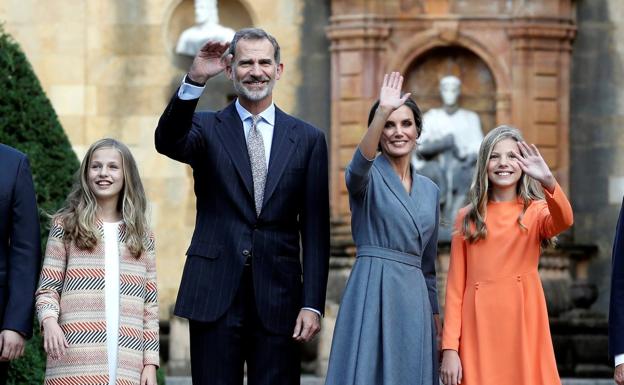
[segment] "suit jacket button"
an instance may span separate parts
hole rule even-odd
[[[249,250],[245,249],[242,252],[243,256],[249,256],[251,254]]]

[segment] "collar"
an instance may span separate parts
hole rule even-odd
[[[258,114],[264,121],[274,127],[275,117],[275,106],[273,101],[265,110]],[[238,97],[235,102],[235,106],[238,114],[240,118],[243,122],[248,119],[253,115],[243,107],[240,103]]]

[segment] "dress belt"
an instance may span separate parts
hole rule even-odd
[[[356,257],[369,257],[385,259],[394,261],[416,267],[421,269],[421,258],[417,255],[403,252],[392,249],[375,246],[364,245],[357,247],[357,252]]]

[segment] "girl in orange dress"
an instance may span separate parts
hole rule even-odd
[[[542,245],[572,225],[573,215],[570,204],[535,145],[525,143],[518,129],[501,125],[487,134],[480,147],[477,168],[469,194],[470,204],[459,211],[452,240],[451,254],[446,293],[445,316],[442,345],[441,380],[446,385],[560,385],[550,333],[544,293],[538,273],[538,263]]]

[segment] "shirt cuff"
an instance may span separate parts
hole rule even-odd
[[[317,310],[313,308],[307,307],[303,307],[302,310],[308,310],[313,312],[317,314],[319,317],[320,318],[322,317],[320,311]]]
[[[615,356],[614,363],[616,368],[619,365],[624,363],[624,353],[623,353]]]
[[[198,99],[202,94],[206,86],[198,86],[191,84],[186,81],[188,75],[185,75],[182,82],[177,95],[179,99],[183,100],[187,100]]]

